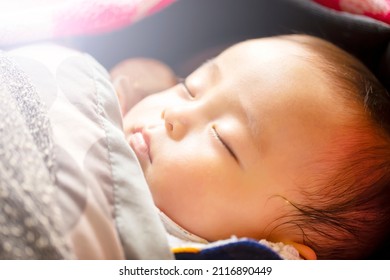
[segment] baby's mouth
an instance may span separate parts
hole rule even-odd
[[[150,153],[150,138],[149,136],[144,129],[140,129],[142,130],[136,130],[130,134],[127,138],[129,144],[136,154],[139,160],[142,161],[143,159],[148,160],[151,164],[152,160]]]

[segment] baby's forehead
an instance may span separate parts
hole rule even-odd
[[[223,52],[215,59],[222,72],[231,70],[237,72],[246,70],[249,75],[254,74],[253,77],[261,79],[262,74],[266,72],[278,75],[282,79],[284,74],[289,74],[291,77],[295,75],[310,75],[314,74],[318,76],[322,73],[319,60],[315,58],[314,52],[309,49],[304,47],[298,43],[292,42],[275,37],[276,38],[265,38],[248,40],[234,45]],[[266,66],[267,71],[263,71]],[[306,71],[307,73],[302,73]]]
[[[321,63],[314,52],[298,43],[274,37],[272,38],[265,38],[248,40],[237,44],[227,49],[214,59],[223,71],[229,71],[229,68],[236,72],[246,70],[250,73],[255,73],[259,70],[263,69],[265,65],[270,71],[270,72],[282,75],[292,70],[291,74],[294,74],[293,71],[300,73],[303,69],[317,75],[321,75]],[[303,75],[311,74],[309,72]]]
[[[309,55],[314,53],[298,41],[294,41],[286,39],[283,37],[267,37],[263,38],[259,38],[243,41],[232,46],[224,52],[247,53],[267,56],[272,57],[281,57],[293,55]]]

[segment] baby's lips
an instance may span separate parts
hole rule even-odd
[[[153,161],[151,160],[150,151],[150,138],[146,131],[142,129],[143,130],[136,130],[130,134],[127,138],[128,142],[140,160],[144,159],[149,161],[149,162]]]

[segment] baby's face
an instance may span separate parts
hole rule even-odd
[[[249,41],[233,46],[211,61],[203,65],[185,79],[185,85],[179,84],[165,91],[148,97],[136,105],[124,119],[126,135],[140,162],[154,199],[157,206],[174,221],[191,232],[209,240],[227,238],[233,235],[284,241],[297,239],[295,233],[300,234],[299,229],[274,227],[281,224],[280,219],[293,209],[282,197],[294,202],[302,202],[301,194],[307,184],[302,184],[302,178],[308,179],[317,171],[313,164],[331,149],[332,137],[343,134],[340,119],[341,102],[337,102],[337,96],[331,92],[324,79],[322,73],[300,57],[307,55],[306,51],[294,43],[273,38]]]

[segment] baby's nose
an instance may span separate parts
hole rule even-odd
[[[168,134],[171,138],[177,141],[181,140],[185,135],[187,133],[188,125],[188,121],[184,109],[182,109],[178,107],[177,107],[166,109],[162,112],[162,116],[161,116],[165,123],[165,127]]]

